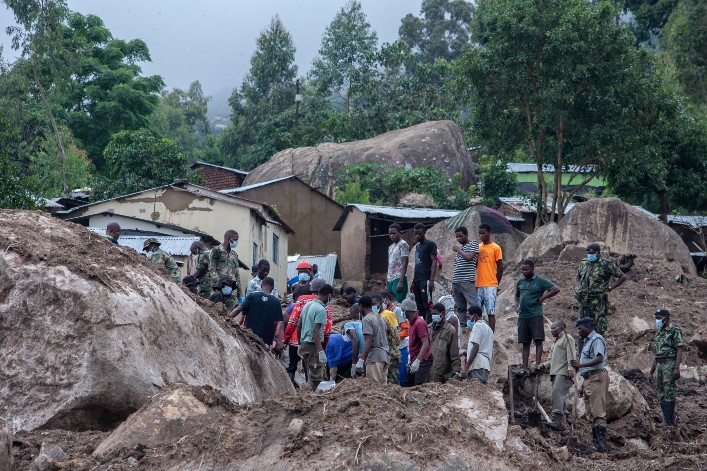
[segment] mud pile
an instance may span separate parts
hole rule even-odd
[[[40,427],[73,430],[111,430],[165,386],[172,383],[212,386],[237,404],[256,401],[274,394],[291,392],[292,388],[284,370],[272,357],[253,347],[253,342],[239,330],[226,331],[180,287],[169,280],[163,271],[130,249],[117,246],[77,225],[59,220],[40,212],[0,211],[0,376],[0,416],[6,418],[13,430],[32,430]]]

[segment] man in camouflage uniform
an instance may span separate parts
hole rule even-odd
[[[212,248],[209,257],[209,272],[212,280],[219,280],[226,276],[230,276],[234,281],[233,289],[235,298],[239,299],[243,296],[241,287],[238,255],[235,250],[238,244],[239,234],[234,230],[229,230],[225,232],[223,244]]]
[[[653,374],[657,371],[657,388],[664,421],[657,427],[675,425],[675,410],[676,382],[680,377],[680,366],[683,350],[683,340],[681,330],[675,325],[670,322],[670,314],[668,310],[660,309],[655,312],[656,324],[658,330],[655,336],[655,358],[649,374],[649,381],[653,383]]]
[[[204,244],[199,241],[193,243],[190,249],[191,253],[196,257],[195,263],[193,263],[194,271],[192,272],[188,270],[188,273],[192,274],[199,280],[199,284],[197,294],[202,297],[207,298],[211,295],[212,287],[218,280],[213,278],[209,270],[210,250],[206,250]]]
[[[170,255],[160,249],[161,242],[154,238],[148,238],[143,245],[143,251],[146,252],[147,257],[154,263],[165,268],[175,283],[180,283],[181,279],[180,271],[177,265]]]
[[[228,313],[231,313],[238,305],[235,298],[234,281],[231,276],[224,276],[213,285],[213,291],[209,298],[209,300],[215,303],[223,303],[227,309]]]
[[[575,296],[580,304],[579,318],[590,317],[595,320],[595,330],[604,337],[607,327],[608,301],[608,292],[612,291],[625,282],[626,276],[615,263],[610,260],[601,257],[599,244],[593,243],[587,246],[587,258],[581,261],[576,276],[577,285],[574,290]],[[610,281],[613,276],[618,280],[611,286]]]

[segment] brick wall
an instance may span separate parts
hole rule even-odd
[[[227,189],[240,187],[242,183],[240,176],[232,172],[221,169],[206,166],[204,167],[199,167],[195,170],[202,176],[204,182],[204,186],[210,189],[217,191]]]

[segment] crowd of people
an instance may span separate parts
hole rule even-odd
[[[365,377],[381,385],[391,383],[406,387],[455,379],[488,383],[492,364],[497,294],[503,274],[503,249],[492,241],[491,226],[482,223],[478,228],[478,241],[470,239],[467,227],[454,228],[454,266],[450,293],[433,302],[436,275],[442,264],[436,243],[426,238],[427,227],[421,223],[414,226],[413,278],[408,285],[407,272],[411,254],[400,224],[390,224],[386,291],[363,296],[350,286],[339,291],[350,312],[334,327],[331,302],[336,292],[306,260],[297,264],[297,276],[288,283],[287,296],[280,297],[266,259],[251,268],[253,277],[242,292],[239,268],[247,268],[237,256],[238,234],[235,230],[226,231],[223,243],[208,250],[201,241],[193,243],[187,267],[188,275],[182,281],[194,294],[225,305],[234,321],[252,330],[283,363],[294,387],[301,387],[295,376],[301,371],[309,388],[316,391],[322,382]],[[604,336],[608,328],[608,294],[623,284],[627,277],[612,260],[602,257],[599,243],[589,244],[576,272],[574,293],[581,310],[576,325],[579,341],[569,334],[564,320],[556,320],[549,326],[553,341],[548,361],[542,362],[545,328],[543,304],[561,291],[555,283],[535,273],[535,262],[531,259],[521,261],[521,277],[515,282],[515,311],[518,315],[517,338],[521,345],[522,371],[547,370],[552,380],[552,412],[555,420],[549,425],[559,431],[567,430],[569,389],[579,382],[578,395],[583,397],[587,420],[592,424],[593,441],[598,451],[608,451],[606,440],[606,413],[609,379],[606,367],[608,353]],[[681,330],[670,322],[670,311],[656,310],[655,358],[649,377],[657,382],[664,426],[675,425],[676,382],[680,377],[683,343]],[[147,239],[143,249],[150,260],[164,267],[175,281],[180,281],[178,267],[156,239]],[[107,227],[106,238],[117,244],[121,228],[113,222]],[[532,343],[535,347],[534,365],[529,364]],[[462,345],[462,334],[468,334],[467,346]]]

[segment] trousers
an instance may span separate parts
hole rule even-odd
[[[595,427],[598,426],[606,427],[606,408],[609,384],[609,377],[606,370],[600,370],[587,376],[586,376],[583,383],[584,393],[584,403],[587,420]]]

